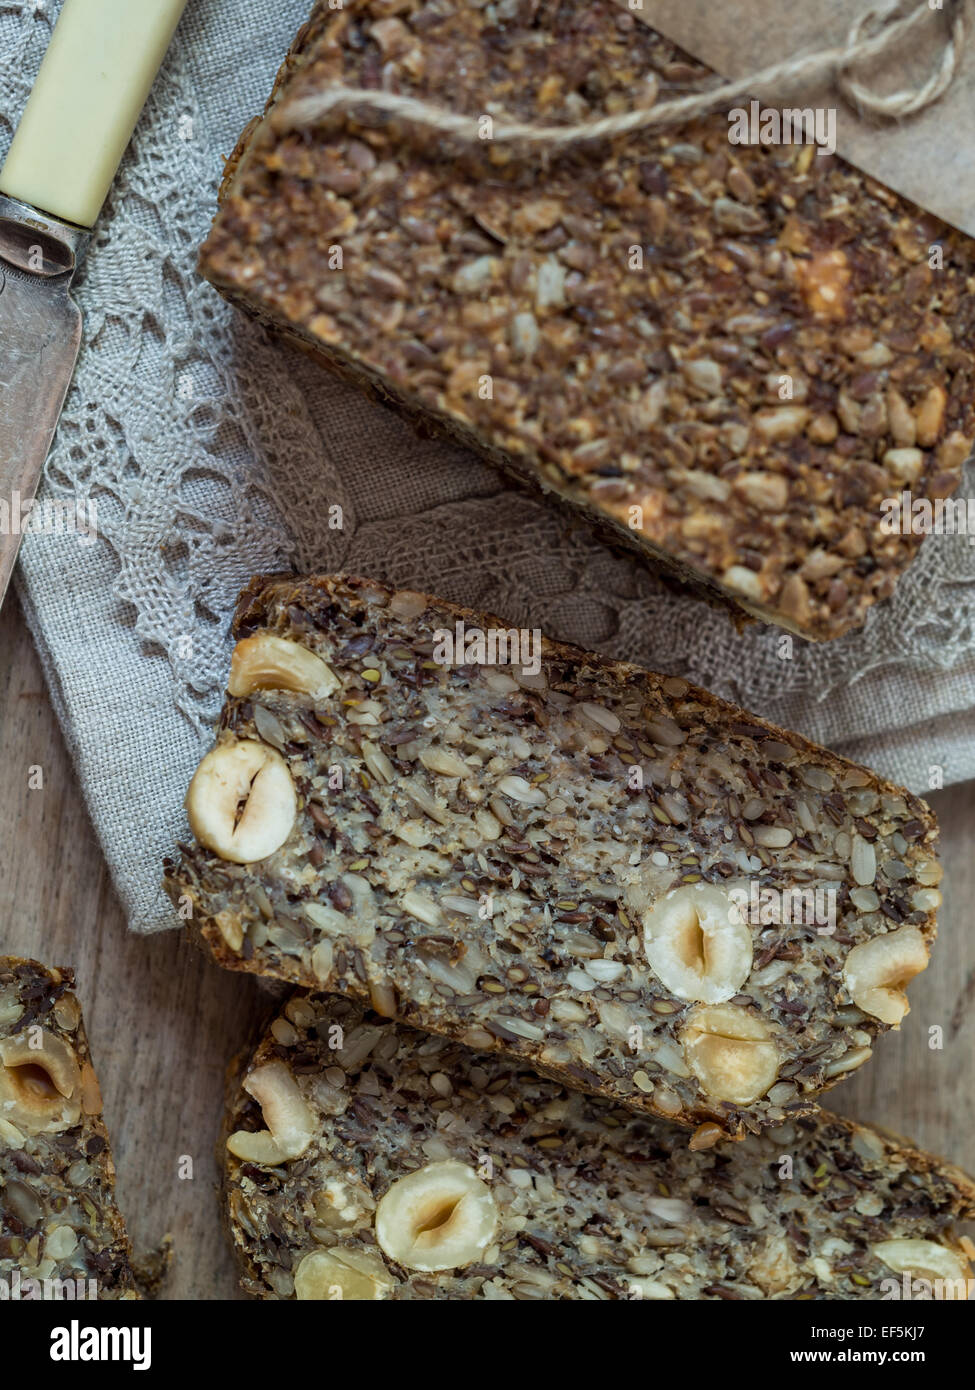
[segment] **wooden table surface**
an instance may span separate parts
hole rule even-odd
[[[269,995],[250,977],[221,971],[174,932],[143,938],[127,931],[16,600],[11,594],[0,615],[0,757],[6,794],[0,801],[0,953],[24,955],[75,968],[119,1176],[118,1197],[137,1253],[152,1250],[169,1232],[175,1253],[162,1298],[220,1299],[235,1296],[235,1274],[219,1221],[214,1152],[226,1066],[269,1010]],[[911,988],[912,1012],[900,1031],[881,1038],[873,1062],[830,1094],[831,1107],[906,1135],[975,1173],[975,933],[968,913],[975,883],[971,844],[975,827],[975,782],[931,794],[930,801],[941,821],[945,900],[933,963]],[[30,790],[28,769],[43,768],[43,788]],[[179,1178],[181,1159],[192,1157],[192,1179]]]

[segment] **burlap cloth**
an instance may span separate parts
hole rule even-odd
[[[253,572],[278,568],[344,568],[423,588],[566,640],[682,675],[859,759],[918,791],[975,775],[975,551],[963,537],[930,539],[892,602],[875,609],[865,631],[824,647],[796,642],[790,657],[776,632],[755,626],[739,637],[726,616],[668,591],[634,559],[615,556],[578,525],[461,451],[425,440],[235,314],[195,274],[195,255],[213,213],[222,160],[269,92],[278,63],[309,8],[306,0],[193,0],[104,213],[77,294],[86,317],[85,344],[45,477],[44,494],[96,502],[99,537],[93,546],[64,535],[30,535],[23,548],[17,584],[95,825],[133,930],[146,932],[178,925],[159,888],[160,861],[186,833],[181,801],[222,696],[229,655],[228,620],[237,591]],[[0,153],[5,149],[43,53],[57,7],[48,0],[0,5]],[[343,530],[328,529],[328,508],[343,506]]]

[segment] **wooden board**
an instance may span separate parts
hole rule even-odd
[[[0,950],[75,968],[119,1173],[119,1200],[137,1252],[150,1250],[170,1232],[175,1254],[163,1298],[219,1299],[235,1296],[235,1276],[220,1224],[214,1154],[225,1068],[269,1009],[269,996],[255,980],[221,971],[186,943],[179,931],[141,939],[127,932],[15,599],[11,595],[0,615],[0,757],[5,793],[0,802]],[[932,966],[911,988],[912,1011],[900,1032],[881,1038],[873,1063],[830,1095],[831,1107],[904,1134],[975,1173],[975,1115],[969,1102],[975,1090],[975,937],[968,906],[975,894],[975,866],[970,848],[975,828],[975,782],[933,794],[930,800],[941,821],[946,900]],[[43,769],[43,788],[29,788],[29,768]],[[193,1177],[180,1179],[180,1165],[190,1157]]]

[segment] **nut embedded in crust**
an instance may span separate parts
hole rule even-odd
[[[260,1132],[236,1131],[227,1141],[227,1149],[241,1160],[270,1166],[299,1157],[307,1148],[314,1134],[314,1119],[288,1066],[283,1061],[272,1061],[250,1074],[243,1083],[244,1088],[260,1104],[268,1129]]]
[[[714,1004],[725,1002],[738,992],[750,973],[753,954],[752,935],[736,904],[720,888],[704,883],[677,888],[657,902],[643,917],[645,949],[650,966],[667,989],[682,999]]]
[[[407,1268],[424,1271],[436,1271],[463,1267],[477,1261],[494,1237],[499,1217],[497,1205],[489,1189],[469,1165],[450,1160],[431,1163],[393,1183],[378,1204],[375,1229],[377,1241],[388,1257]]]
[[[265,859],[282,846],[290,835],[297,812],[297,797],[287,763],[276,751],[256,741],[246,740],[235,743],[221,743],[201,760],[187,793],[186,808],[191,827],[199,842],[225,860],[245,864]]]
[[[228,691],[234,697],[243,697],[257,690],[280,689],[308,695],[316,699],[325,699],[339,687],[340,683],[334,673],[320,657],[298,643],[265,632],[238,641],[232,657]]]
[[[299,1263],[294,1276],[295,1295],[297,1300],[379,1301],[385,1298],[395,1285],[380,1257],[360,1249],[334,1247],[308,1252]]]
[[[937,1281],[963,1291],[958,1296],[967,1298],[967,1281],[971,1273],[970,1268],[953,1252],[937,1242],[923,1239],[897,1239],[877,1243],[871,1247],[872,1253],[898,1274],[908,1274],[914,1278],[928,1280],[933,1284]],[[949,1292],[945,1297],[954,1296]]]
[[[896,1028],[910,1010],[904,987],[928,965],[928,950],[923,937],[916,926],[905,925],[892,932],[861,943],[851,949],[844,964],[844,980],[855,1004],[865,1012]]]
[[[710,1097],[743,1105],[750,1104],[763,1095],[775,1081],[779,1064],[778,1049],[769,1036],[769,1027],[762,1018],[735,1005],[724,1004],[692,1010],[682,1034],[684,1053],[688,1064]]]
[[[0,1116],[30,1135],[61,1131],[77,1123],[81,1113],[81,1075],[75,1055],[60,1038],[42,1028],[40,1048],[32,1047],[29,1036],[10,1037],[0,1040]]]

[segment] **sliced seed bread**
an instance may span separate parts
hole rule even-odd
[[[891,1137],[824,1112],[735,1143],[693,1152],[669,1124],[563,1088],[515,1059],[478,1055],[447,1039],[415,1032],[337,997],[299,993],[292,997],[252,1056],[241,1061],[233,1077],[222,1145],[225,1214],[247,1292],[266,1299],[866,1299],[880,1299],[912,1280],[913,1297],[965,1297],[973,1245],[952,1230],[955,1222],[975,1215],[975,1184],[961,1172]]]
[[[166,871],[167,891],[222,965],[355,996],[383,1012],[483,1050],[500,1049],[567,1083],[697,1128],[737,1136],[815,1110],[816,1096],[867,1060],[878,1034],[899,1023],[908,1008],[903,986],[926,965],[939,901],[935,819],[922,801],[870,772],[678,680],[510,629],[497,619],[364,578],[257,579],[242,597],[236,619],[237,647],[215,749],[200,764],[186,801],[196,839]]]

